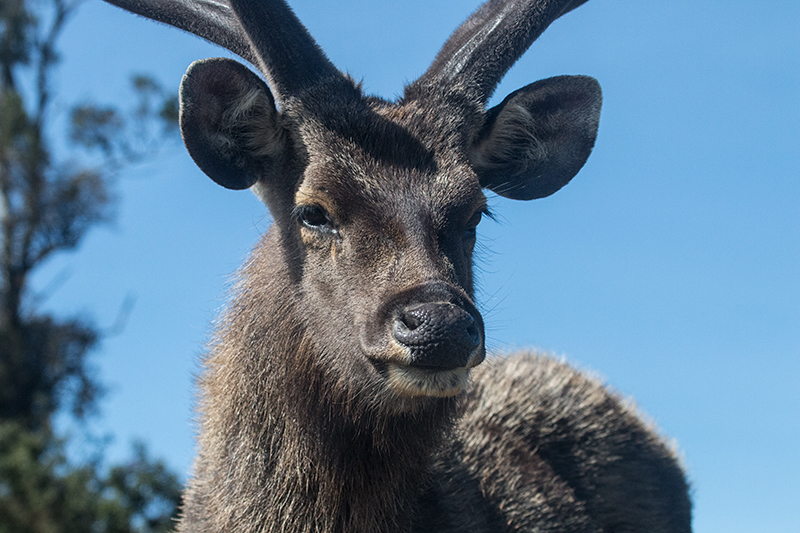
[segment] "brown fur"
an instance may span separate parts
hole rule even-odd
[[[273,214],[273,226],[242,269],[228,309],[219,323],[201,377],[199,453],[183,506],[180,532],[395,533],[426,532],[690,532],[691,508],[684,475],[675,454],[635,410],[591,378],[545,356],[527,353],[485,362],[483,321],[473,299],[472,260],[476,227],[487,208],[483,187],[510,198],[529,200],[553,194],[577,173],[593,148],[602,100],[596,80],[583,76],[550,78],[519,89],[494,108],[484,109],[497,81],[548,24],[584,0],[489,0],[451,36],[429,70],[396,103],[368,96],[328,61],[284,2],[277,0],[188,1],[114,0],[128,9],[196,33],[228,48],[260,66],[272,89],[242,65],[222,58],[197,62],[188,71],[181,86],[181,128],[187,148],[200,167],[219,184],[232,189],[253,188]]]
[[[220,325],[202,382],[200,453],[187,495],[181,531],[344,531],[348,532],[411,531],[473,531],[646,532],[689,531],[690,506],[684,477],[673,448],[628,404],[593,379],[553,359],[526,351],[504,359],[491,359],[475,369],[471,388],[463,399],[432,400],[412,412],[398,412],[398,405],[376,404],[369,390],[354,390],[316,361],[323,350],[293,316],[295,300],[285,267],[270,251],[276,237],[272,229],[243,270],[232,303]]]

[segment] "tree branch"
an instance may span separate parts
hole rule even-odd
[[[55,49],[56,42],[60,36],[69,17],[77,8],[81,0],[70,2],[63,0],[53,0],[55,8],[54,17],[44,39],[36,44],[38,50],[37,73],[37,105],[34,114],[34,123],[40,131],[45,119],[45,114],[49,101],[49,75],[52,71],[51,67],[58,59]]]

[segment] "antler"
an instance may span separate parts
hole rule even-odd
[[[147,18],[168,24],[208,40],[229,50],[251,63],[257,64],[257,58],[245,33],[229,4],[225,1],[213,0],[105,0],[106,2]]]
[[[296,96],[327,78],[344,79],[344,75],[331,63],[287,4],[282,0],[231,0],[232,6],[260,60],[259,65],[267,77],[279,101],[288,96]]]
[[[105,0],[112,4],[145,17],[177,27],[224,47],[260,68],[267,78],[279,102],[299,94],[325,78],[345,78],[326,57],[285,2],[278,0]]]
[[[406,89],[406,96],[412,98],[420,93],[443,89],[461,91],[484,106],[499,82],[508,70],[550,24],[562,15],[582,5],[588,0],[489,0],[467,19],[451,36],[440,51],[429,69],[415,82]]]

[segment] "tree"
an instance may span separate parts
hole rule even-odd
[[[179,492],[177,478],[160,463],[151,460],[140,446],[130,464],[105,470],[101,462],[75,467],[67,460],[63,441],[53,434],[52,416],[67,411],[80,420],[94,411],[103,387],[92,374],[87,358],[102,338],[98,329],[86,319],[54,316],[38,310],[29,285],[31,274],[54,254],[74,250],[91,229],[110,220],[113,214],[112,180],[119,167],[147,154],[156,140],[176,130],[177,102],[146,75],[133,78],[136,107],[126,110],[86,102],[73,106],[65,137],[83,151],[67,160],[55,151],[52,136],[58,122],[53,112],[52,79],[58,61],[57,40],[81,0],[3,0],[0,4],[0,531],[54,532],[59,531],[161,531],[169,528],[167,518],[174,512]]]
[[[132,459],[107,471],[99,464],[94,462],[77,467],[71,466],[65,458],[61,444],[42,432],[30,432],[11,421],[0,422],[0,533],[58,533],[62,532],[143,533],[157,533],[171,531],[174,525],[173,519],[180,498],[181,486],[176,476],[162,462],[151,459],[142,445],[136,445]]]

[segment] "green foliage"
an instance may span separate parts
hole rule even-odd
[[[133,162],[152,152],[164,134],[177,133],[178,115],[178,101],[176,96],[169,94],[153,79],[144,75],[134,75],[131,80],[135,105],[125,112],[110,106],[102,106],[89,102],[79,104],[72,108],[69,138],[74,144],[92,152],[99,152],[107,163]]]
[[[4,65],[19,64],[23,65],[28,63],[31,48],[29,28],[34,22],[31,14],[26,7],[23,0],[4,0],[0,5],[0,62]]]
[[[91,149],[97,148],[106,153],[111,153],[113,149],[112,141],[120,135],[123,126],[123,122],[116,109],[109,107],[100,107],[89,104],[82,104],[74,108],[72,112],[72,121],[70,135],[72,141]]]
[[[0,328],[0,420],[13,420],[32,431],[48,427],[52,415],[63,407],[70,407],[74,414],[81,417],[93,406],[102,389],[91,377],[85,365],[85,354],[97,343],[98,334],[92,327],[78,320],[56,320],[51,317],[44,316],[28,319],[15,328]]]
[[[55,134],[49,116],[52,88],[50,82],[58,57],[56,45],[61,31],[81,0],[0,0],[0,533],[115,532],[158,532],[170,530],[180,496],[180,482],[161,462],[150,459],[142,445],[137,446],[130,462],[108,467],[100,460],[78,466],[68,461],[65,442],[53,435],[53,416],[65,412],[80,420],[93,412],[104,388],[94,377],[88,357],[102,337],[89,320],[54,316],[40,311],[29,287],[30,275],[55,253],[75,250],[92,228],[110,220],[113,214],[113,175],[122,166],[150,153],[161,139],[177,130],[177,98],[165,93],[153,79],[140,75],[132,78],[134,108],[124,110],[87,101],[73,107],[69,130],[63,134],[84,151],[65,160],[54,152],[50,136]]]
[[[158,533],[170,531],[174,525],[172,517],[180,499],[180,482],[161,462],[150,459],[141,445],[136,446],[133,459],[125,464],[114,467],[106,475],[98,465],[92,464],[75,467],[69,465],[63,450],[63,444],[44,433],[31,433],[13,422],[0,422],[0,533],[70,533],[81,532],[126,533]]]

